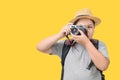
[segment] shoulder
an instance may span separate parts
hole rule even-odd
[[[106,44],[102,41],[97,39],[93,39],[90,41],[94,44],[98,44],[98,49],[102,48],[106,48]]]
[[[65,40],[60,40],[55,43],[56,44],[64,44]]]
[[[108,53],[108,51],[106,45],[103,41],[99,41],[99,46],[98,50],[106,57],[109,58]]]
[[[106,45],[103,41],[99,40],[99,47],[106,47]]]
[[[100,40],[96,39],[91,39],[91,42],[95,43],[99,43],[98,44],[100,47],[105,46],[106,46],[104,42]]]
[[[52,47],[62,47],[63,46],[65,41],[63,40],[59,40],[55,43],[54,43]]]

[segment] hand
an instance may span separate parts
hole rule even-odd
[[[70,25],[72,25],[72,23],[69,23],[65,26],[64,26],[58,34],[60,37],[61,38],[62,38],[67,35],[70,34]]]
[[[85,46],[89,41],[89,40],[85,34],[80,30],[78,31],[82,34],[80,35],[75,35],[71,33],[72,39],[76,41],[76,42]]]

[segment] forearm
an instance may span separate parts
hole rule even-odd
[[[51,49],[52,45],[58,41],[60,39],[64,37],[66,36],[64,35],[68,35],[70,33],[69,24],[71,23],[69,23],[64,27],[63,27],[59,33],[55,35],[49,37],[45,39],[39,43],[38,42],[37,49],[42,52],[51,53],[52,52]]]
[[[102,71],[107,69],[107,68],[109,64],[109,60],[100,53],[89,40],[88,42],[85,46],[92,60],[96,67]]]
[[[52,45],[60,39],[62,38],[58,35],[60,34],[56,34],[56,35],[51,36],[43,40],[39,43],[38,42],[37,48],[39,51],[44,52],[45,52],[50,49]]]

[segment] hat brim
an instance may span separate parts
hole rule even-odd
[[[74,23],[76,20],[85,18],[93,20],[95,22],[95,26],[101,23],[101,20],[99,18],[91,16],[81,16],[77,17],[71,20],[70,23]]]

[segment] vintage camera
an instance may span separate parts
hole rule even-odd
[[[81,26],[75,25],[71,25],[70,28],[72,34],[77,35],[81,35],[81,32],[80,34],[79,29],[82,31],[83,31],[83,32],[87,37],[87,31],[84,25],[79,25]]]

